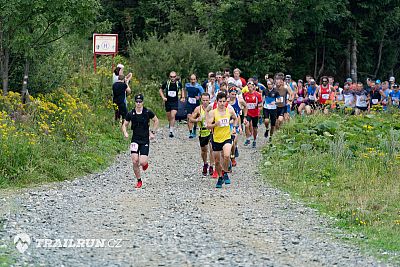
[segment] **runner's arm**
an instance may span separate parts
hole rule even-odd
[[[159,126],[159,120],[157,116],[155,116],[152,118],[153,124],[153,129],[150,131],[154,134],[155,133]]]
[[[129,121],[124,120],[123,125],[122,123],[121,129],[123,134],[126,139],[129,138],[129,135],[127,131],[127,126],[129,125]]]
[[[214,110],[213,110],[208,113],[207,122],[207,128],[211,130],[216,126],[217,126],[217,122],[214,121],[215,117],[214,119]]]
[[[159,93],[161,97],[163,100],[163,101],[167,101],[167,98],[165,96],[162,88],[160,88],[159,91]]]
[[[199,122],[198,118],[200,117],[200,111],[199,113],[200,107],[199,105],[198,108],[197,106],[191,115],[189,115],[189,118],[190,122],[197,123],[195,122]]]

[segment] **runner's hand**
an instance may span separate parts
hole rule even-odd
[[[129,134],[128,133],[124,133],[124,138],[127,139],[129,138]]]
[[[155,138],[155,134],[154,134],[151,132],[150,131],[149,138],[150,140],[154,140]]]
[[[165,98],[164,96],[163,101],[166,102],[167,100],[166,96]]]

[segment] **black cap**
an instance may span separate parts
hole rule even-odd
[[[142,94],[138,94],[136,95],[135,96],[135,101],[140,100],[142,100],[143,102],[144,98]]]

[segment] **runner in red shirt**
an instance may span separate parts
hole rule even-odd
[[[253,133],[253,142],[252,147],[254,148],[256,147],[256,143],[258,124],[260,113],[260,108],[262,108],[262,98],[261,94],[255,91],[255,83],[251,81],[247,83],[249,92],[244,94],[243,97],[247,105],[247,114],[244,114],[244,122],[246,126],[246,140],[244,145],[250,145],[250,137]]]
[[[329,82],[327,77],[325,76],[323,76],[321,80],[322,82],[322,84],[317,88],[316,95],[318,96],[319,100],[320,107],[326,114],[328,111],[328,106],[332,103],[330,103],[326,101],[330,100],[331,88],[328,82]]]

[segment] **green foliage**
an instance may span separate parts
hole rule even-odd
[[[81,175],[92,172],[108,165],[115,155],[123,150],[126,144],[122,137],[120,130],[120,124],[113,122],[114,109],[111,99],[111,71],[100,66],[98,74],[94,75],[91,71],[84,68],[66,83],[64,87],[47,94],[31,98],[29,103],[22,105],[20,101],[20,94],[11,92],[0,98],[0,187],[12,187],[68,179]]]
[[[351,231],[362,233],[365,237],[362,241],[363,246],[392,255],[399,253],[400,227],[400,219],[399,215],[400,205],[400,182],[398,178],[400,171],[400,127],[399,122],[400,114],[398,110],[394,110],[388,113],[379,113],[362,116],[351,116],[334,114],[327,116],[319,115],[307,117],[297,117],[285,125],[274,137],[271,147],[266,147],[263,152],[265,159],[264,172],[269,181],[300,197],[311,205],[337,219],[335,223]]]
[[[147,40],[138,40],[131,46],[130,55],[132,60],[131,64],[138,76],[139,80],[144,80],[148,79],[160,81],[164,80],[172,70],[176,71],[183,79],[187,79],[191,73],[195,73],[200,77],[206,77],[209,71],[221,69],[225,64],[225,58],[219,55],[215,49],[210,45],[206,35],[196,33],[190,34],[175,32],[168,34],[165,38],[159,39],[153,35]]]

